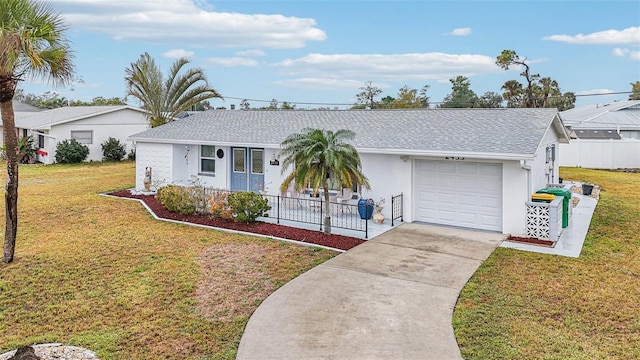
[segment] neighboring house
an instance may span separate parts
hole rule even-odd
[[[149,128],[149,123],[145,116],[145,112],[141,109],[126,105],[118,106],[87,106],[65,107],[37,112],[15,112],[15,119],[16,130],[19,136],[33,136],[36,140],[39,148],[37,161],[47,164],[55,163],[55,150],[58,143],[68,139],[75,139],[88,147],[90,151],[87,161],[102,161],[102,149],[101,144],[111,137],[115,138],[127,145],[127,151],[131,150],[133,145],[127,141],[127,137]]]
[[[361,197],[377,199],[403,193],[404,220],[459,226],[515,234],[525,234],[525,203],[532,193],[550,183],[558,183],[558,164],[555,160],[559,142],[568,142],[568,135],[555,109],[427,109],[422,110],[270,111],[213,110],[172,122],[131,136],[129,140],[136,141],[136,189],[144,189],[145,168],[151,167],[153,184],[188,184],[193,175],[206,186],[235,190],[265,191],[277,195],[284,176],[278,156],[281,142],[289,135],[308,127],[331,130],[350,129],[357,134],[352,143],[360,153],[364,173],[371,181],[372,191],[356,190]]]
[[[565,125],[569,127],[572,139],[570,144],[561,144],[560,166],[575,166],[589,168],[613,169],[620,168],[640,168],[640,100],[634,101],[623,101],[606,104],[592,104],[561,112],[560,115]]]

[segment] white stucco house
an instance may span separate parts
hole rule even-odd
[[[331,130],[350,129],[357,134],[352,143],[360,153],[363,169],[372,186],[371,192],[356,189],[361,197],[377,199],[403,193],[404,221],[442,224],[514,234],[525,234],[525,203],[535,191],[558,181],[558,163],[556,159],[560,143],[568,143],[569,137],[555,109],[424,109],[418,110],[270,111],[214,110],[205,112],[133,135],[129,139],[136,142],[136,189],[142,189],[146,167],[152,168],[152,181],[157,184],[187,184],[193,175],[207,186],[235,190],[261,190],[276,195],[284,177],[278,156],[282,139],[307,127]]]
[[[640,100],[622,101],[605,104],[592,104],[564,111],[560,115],[565,125],[569,127],[572,139],[570,143],[561,145],[560,165],[565,166],[605,169],[630,168],[640,168]]]
[[[102,161],[102,151],[101,144],[112,136],[127,145],[127,153],[134,145],[126,139],[130,136],[149,128],[149,123],[145,116],[145,112],[141,109],[126,105],[119,106],[87,106],[65,107],[36,112],[15,111],[15,123],[18,136],[33,136],[37,141],[39,147],[37,160],[46,164],[55,163],[55,151],[57,143],[69,139],[75,139],[88,147],[90,151],[87,161]]]

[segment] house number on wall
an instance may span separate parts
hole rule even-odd
[[[464,157],[460,157],[446,156],[445,159],[448,160],[455,160],[459,161],[461,160],[465,160],[465,158]]]

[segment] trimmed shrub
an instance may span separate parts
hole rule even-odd
[[[126,153],[126,145],[121,143],[117,138],[109,137],[106,141],[101,144],[103,155],[103,161],[110,161],[117,162],[121,161],[124,157]]]
[[[255,222],[258,216],[266,216],[266,212],[272,208],[268,204],[268,200],[259,194],[252,192],[236,192],[230,194],[227,199],[230,207],[235,215],[237,221],[246,222]]]
[[[79,163],[85,161],[89,154],[89,148],[85,145],[79,143],[74,138],[69,140],[65,140],[57,144],[56,149],[55,159],[57,163],[68,164],[75,163]]]
[[[170,211],[190,215],[196,213],[196,204],[191,193],[190,189],[175,185],[169,185],[159,189],[156,196],[159,202]]]

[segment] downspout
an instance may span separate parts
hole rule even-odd
[[[527,160],[520,160],[520,165],[523,170],[526,170],[527,184],[527,192],[525,201],[529,201],[530,194],[531,190],[531,165],[527,164]]]

